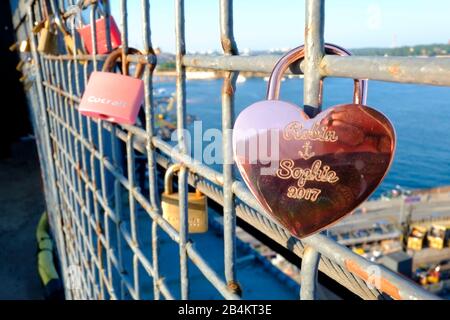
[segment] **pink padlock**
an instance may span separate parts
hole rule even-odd
[[[135,77],[110,72],[117,61],[122,58],[123,52],[122,47],[114,51],[110,54],[105,62],[101,72],[93,72],[90,77],[81,101],[79,105],[79,112],[84,115],[95,118],[121,124],[135,124],[139,110],[144,100],[144,82],[140,79],[144,69],[142,64],[137,64],[136,68]],[[127,53],[134,54],[141,54],[137,49],[129,48]],[[124,74],[127,74],[127,70],[123,70]],[[128,61],[125,68],[128,69]]]
[[[105,16],[100,18],[95,21],[96,29],[96,54],[105,54],[109,52],[107,45],[106,26],[106,20]],[[86,50],[89,54],[93,54],[92,37],[92,25],[85,25],[77,30],[83,40]],[[113,17],[111,16],[109,17],[110,25],[110,32],[111,48],[114,49],[118,48],[121,44],[121,35],[119,30]]]
[[[101,1],[97,2],[96,10],[100,17],[96,19],[95,23],[96,37],[96,54],[105,54],[109,53],[107,41],[107,21],[109,21],[110,29],[109,35],[110,39],[111,47],[111,51],[121,46],[121,34],[112,15],[107,18]],[[87,53],[92,54],[94,50],[93,51],[92,36],[92,25],[88,24],[77,28],[77,30],[80,36],[83,40]],[[81,12],[80,15],[81,21],[83,24],[83,17]]]

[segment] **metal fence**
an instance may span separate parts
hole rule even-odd
[[[365,259],[323,234],[317,234],[300,241],[266,215],[244,184],[233,177],[231,138],[228,131],[233,125],[235,84],[239,71],[270,72],[277,59],[273,56],[240,56],[233,34],[233,13],[232,0],[220,0],[220,25],[223,56],[199,56],[186,54],[184,0],[175,0],[176,40],[176,106],[180,148],[175,149],[156,135],[154,127],[153,65],[156,61],[153,54],[149,18],[150,0],[140,0],[143,24],[142,34],[145,55],[126,55],[121,61],[145,64],[145,127],[116,125],[82,116],[76,110],[87,79],[91,71],[100,69],[106,57],[101,55],[42,55],[37,52],[37,36],[31,33],[35,21],[43,20],[42,2],[38,0],[21,0],[14,15],[18,40],[30,38],[33,64],[27,63],[24,72],[30,85],[27,92],[31,116],[38,147],[48,213],[57,246],[67,299],[142,299],[143,285],[150,284],[154,299],[190,299],[190,279],[188,275],[188,261],[192,262],[225,299],[245,298],[246,287],[239,288],[239,273],[236,266],[236,221],[238,217],[302,258],[300,299],[316,298],[318,272],[322,272],[363,299],[434,299],[438,298],[403,277]],[[342,57],[324,55],[324,0],[305,0],[305,41],[306,55],[301,67],[304,73],[304,104],[319,110],[319,83],[322,77],[343,77],[450,86],[450,60],[446,58]],[[222,94],[223,170],[219,172],[193,159],[188,153],[182,132],[186,125],[186,66],[224,71]],[[223,206],[223,220],[224,274],[217,274],[206,257],[199,252],[187,229],[187,194],[189,185],[194,186],[211,199]],[[180,232],[176,231],[161,215],[158,172],[170,165],[173,158],[182,164],[178,185],[180,197]],[[179,245],[179,289],[171,290],[161,272],[159,245],[163,234]],[[136,155],[145,159],[148,176],[148,191],[140,187],[135,177]],[[117,17],[122,30],[122,41],[125,52],[128,47],[127,1],[120,0],[121,15]],[[137,234],[142,218],[150,222],[148,245],[141,246]],[[74,265],[81,270],[81,290],[71,290],[71,269]],[[50,0],[53,11],[62,13],[77,1]],[[96,1],[85,1],[85,5],[91,8],[91,23],[95,18]],[[97,40],[93,29],[93,44]]]

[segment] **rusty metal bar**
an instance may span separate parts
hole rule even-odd
[[[66,280],[67,261],[65,255],[65,245],[60,216],[60,200],[57,193],[55,169],[53,165],[52,156],[53,150],[50,142],[49,129],[49,119],[45,110],[47,103],[43,83],[44,73],[43,75],[42,61],[37,51],[37,37],[31,36],[30,38],[31,54],[35,63],[35,70],[37,93],[37,99],[40,103],[35,107],[38,115],[39,121],[37,124],[44,137],[43,138],[44,147],[42,148],[45,159],[46,174],[50,177],[46,180],[50,182],[49,188],[50,200],[51,202],[46,204],[51,209],[53,218],[56,223],[55,227],[56,227],[55,233],[58,246],[58,251],[61,256],[62,278]],[[28,33],[33,27],[34,16],[33,13],[33,7],[29,6],[26,14],[28,17]],[[65,288],[66,295],[70,296],[70,292]]]
[[[236,278],[236,216],[234,200],[234,195],[232,191],[232,185],[234,180],[233,173],[232,134],[232,130],[234,122],[234,97],[238,72],[227,72],[224,76],[224,81],[222,87],[222,137],[223,159],[223,188],[224,200],[223,204],[224,236],[224,253],[225,275],[229,290],[236,293],[242,292]],[[220,0],[220,19],[221,41],[223,50],[226,55],[234,55],[238,54],[238,49],[234,38],[233,29],[233,0]]]
[[[404,83],[410,83],[425,84],[443,86],[450,86],[450,58],[387,57],[371,57],[357,56],[347,57],[325,56],[320,65],[322,76],[344,77],[351,78],[368,78],[374,80],[386,81]]]
[[[304,69],[304,110],[311,118],[321,112],[321,78],[319,66],[325,52],[324,43],[324,20],[325,0],[306,0],[305,5],[305,46]],[[320,258],[320,254],[311,247],[306,247],[302,263],[301,276],[301,292],[300,297],[303,299],[315,299],[316,295],[318,266]]]
[[[320,259],[320,254],[313,248],[309,246],[305,247],[302,259],[301,272],[301,277],[300,300],[315,300],[317,297],[317,283],[318,267]]]
[[[154,123],[154,115],[155,103],[153,99],[153,83],[152,79],[153,73],[153,69],[147,65],[145,70],[144,79],[146,91],[144,108],[146,117],[145,122],[146,134],[149,139],[147,139],[146,149],[147,153],[147,163],[149,179],[149,194],[150,202],[155,211],[155,213],[161,215],[162,211],[160,206],[160,199],[158,191],[156,162],[155,157],[155,149],[150,139],[155,136]],[[154,277],[153,276],[154,294],[155,301],[160,299],[160,293],[158,288],[159,274],[159,253],[158,234],[159,230],[158,225],[153,219],[152,224],[152,257]],[[143,36],[144,54],[153,53],[151,38],[150,19],[150,5],[149,0],[142,0],[143,28]]]
[[[342,77],[356,79],[368,79],[391,82],[404,83],[429,84],[439,86],[450,86],[450,58],[439,58],[431,57],[427,58],[409,57],[372,57],[362,56],[340,57],[326,54],[320,64],[320,72],[321,76],[332,77]],[[282,55],[240,56],[214,56],[186,55],[183,59],[184,66],[216,70],[244,71],[270,73],[276,63]]]
[[[320,98],[320,83],[321,77],[319,69],[320,63],[324,54],[324,9],[325,5],[324,0],[306,0],[305,5],[305,46],[304,69],[304,111],[311,117],[313,117],[321,111]]]
[[[187,147],[185,139],[186,107],[186,81],[185,68],[182,64],[182,57],[186,54],[185,41],[185,23],[184,0],[175,0],[175,17],[176,25],[175,29],[176,43],[176,69],[177,73],[176,82],[177,123],[178,148],[182,154],[187,154]],[[180,261],[181,299],[185,300],[189,298],[188,264],[187,257],[187,252],[186,248],[188,235],[188,216],[187,195],[188,191],[187,176],[187,170],[184,165],[180,170],[178,183],[179,189],[180,235],[179,249]]]
[[[36,62],[35,93],[38,97],[32,97],[36,135],[41,144],[41,165],[45,174],[45,189],[48,209],[51,214],[60,256],[63,260],[63,273],[71,264],[82,267],[82,291],[66,290],[68,298],[130,298],[137,299],[142,297],[138,270],[143,270],[152,278],[154,298],[174,299],[158,270],[158,231],[166,232],[171,240],[179,243],[181,299],[189,299],[189,289],[187,261],[191,260],[225,299],[239,299],[239,291],[229,283],[237,283],[235,265],[235,214],[303,258],[301,299],[315,298],[317,269],[322,271],[360,296],[369,299],[379,298],[386,294],[396,299],[436,299],[436,297],[385,268],[381,268],[373,289],[371,270],[378,266],[353,253],[347,248],[320,234],[301,240],[293,240],[288,231],[276,224],[262,209],[243,183],[233,179],[230,165],[224,165],[222,173],[193,160],[187,150],[184,133],[186,112],[186,91],[185,66],[229,71],[225,76],[222,94],[222,126],[224,130],[232,127],[235,84],[237,71],[270,72],[279,56],[274,55],[239,57],[233,34],[233,21],[232,1],[220,0],[221,43],[224,50],[224,56],[185,55],[184,18],[184,0],[175,0],[176,25],[177,107],[179,148],[175,149],[154,134],[152,66],[156,61],[151,49],[149,0],[142,0],[144,56],[127,55],[122,61],[145,63],[145,104],[146,128],[125,125],[119,126],[83,117],[76,110],[90,72],[104,61],[105,55],[42,55],[33,50],[32,56]],[[388,81],[450,85],[450,59],[442,58],[345,57],[325,56],[322,60],[323,26],[323,1],[308,0],[306,4],[307,25],[306,46],[311,54],[301,67],[305,72],[305,97],[314,112],[318,111],[316,83],[321,76],[336,76],[366,78]],[[187,184],[193,185],[210,198],[224,206],[225,281],[196,250],[192,241],[188,241],[187,218]],[[161,215],[155,164],[167,167],[174,162],[181,163],[184,171],[180,181],[181,204],[180,209],[181,231],[177,232]],[[134,184],[133,154],[136,150],[147,156],[149,191],[147,196]],[[137,244],[137,217],[142,212],[151,221],[151,262]],[[126,0],[120,0],[123,45],[128,47],[128,21]],[[128,225],[123,223],[122,216],[129,209],[122,205],[122,188],[127,192],[132,222]],[[230,159],[230,137],[224,131],[223,140],[224,159]],[[127,146],[127,173],[123,173],[120,143]],[[117,247],[113,246],[108,223],[114,222]],[[32,6],[28,5],[29,28],[33,26],[35,18]],[[103,134],[110,134],[112,154],[108,154]],[[130,261],[122,261],[124,249],[132,255],[132,268],[128,267]],[[52,6],[64,10],[65,1],[52,0]],[[114,276],[119,276],[120,294],[116,293]],[[91,24],[96,1],[87,1],[91,7]],[[112,175],[113,187],[109,190],[108,175]],[[114,206],[108,195],[114,189]],[[32,41],[36,47],[36,37],[32,36]],[[105,258],[107,267],[102,266]]]

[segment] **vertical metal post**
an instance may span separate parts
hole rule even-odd
[[[106,25],[106,37],[107,51],[110,52],[112,51],[111,36],[110,15],[110,5],[109,1],[105,1],[103,5],[104,5],[104,11],[106,22],[105,27]]]
[[[106,194],[106,186],[104,160],[103,126],[103,125],[100,119],[97,122],[97,132],[98,146],[100,154],[99,164],[100,176],[100,184],[102,191],[101,195],[102,197],[103,203],[108,203],[108,198]],[[91,35],[92,43],[93,68],[96,72],[98,68],[97,53],[97,40],[96,19],[97,3],[93,3],[91,7],[90,14]],[[109,244],[109,227],[108,216],[104,210],[102,210],[103,218],[103,228],[100,220],[100,216],[96,214],[97,232],[101,235],[105,235],[107,240],[106,258],[107,262],[107,268],[111,278],[111,266],[108,252]],[[99,240],[98,251],[98,257],[100,264],[100,274],[104,274],[103,255],[103,247]],[[95,195],[94,201],[98,202]],[[112,286],[111,281],[108,285]]]
[[[312,118],[321,111],[320,99],[321,101],[320,82],[321,78],[320,73],[320,63],[324,55],[324,0],[306,0],[305,5],[305,49],[304,72],[304,111]],[[301,299],[315,299],[316,294],[318,266],[320,258],[320,254],[310,247],[306,247],[304,253],[301,271],[301,290],[300,295]]]
[[[305,5],[305,48],[304,71],[304,100],[305,112],[312,118],[320,112],[320,82],[321,78],[320,73],[320,63],[324,55],[324,0],[306,0]]]
[[[187,154],[187,150],[184,132],[186,120],[186,79],[185,68],[182,63],[182,59],[186,52],[185,43],[185,27],[184,0],[175,0],[175,12],[176,54],[176,90],[177,112],[178,147],[181,153]],[[179,179],[178,183],[179,189],[180,231],[180,241],[179,245],[180,263],[181,295],[181,299],[185,300],[189,298],[189,292],[187,256],[186,245],[188,234],[187,198],[187,171],[185,166],[182,166],[179,173]]]
[[[228,287],[233,293],[241,293],[241,290],[236,280],[236,269],[235,265],[236,257],[236,215],[234,201],[234,194],[232,190],[233,178],[232,132],[234,120],[234,95],[236,87],[236,82],[239,72],[225,72],[224,81],[222,88],[222,120],[223,142],[223,171],[224,181],[223,192],[224,196],[223,207],[224,231],[224,259],[225,275]],[[220,0],[220,19],[221,41],[223,50],[226,55],[237,55],[238,51],[233,32],[233,0]]]
[[[127,70],[126,66],[127,64],[126,60],[126,56],[128,49],[128,20],[127,22],[128,14],[126,0],[121,0],[120,4],[121,20],[122,31],[121,36],[123,52],[122,63],[122,70]]]
[[[135,189],[135,158],[133,146],[133,141],[134,137],[132,133],[129,132],[127,137],[126,146],[127,160],[128,176],[129,202],[130,224],[132,243],[132,247],[138,248],[138,237],[136,225],[136,201],[133,194],[133,190]],[[134,288],[134,292],[136,296],[136,300],[140,298],[139,270],[138,265],[138,260],[134,249],[133,251],[133,268]]]
[[[67,262],[65,254],[66,252],[62,224],[62,219],[60,209],[60,203],[57,191],[55,174],[55,170],[53,165],[52,156],[53,150],[50,141],[49,126],[49,122],[46,108],[47,106],[43,85],[43,76],[41,64],[42,63],[41,58],[37,51],[37,45],[35,36],[31,36],[30,39],[31,51],[36,70],[36,79],[39,104],[41,110],[39,111],[40,117],[40,129],[44,134],[45,147],[43,149],[45,150],[48,172],[50,176],[49,180],[51,181],[51,192],[52,196],[50,198],[55,202],[50,204],[54,211],[54,213],[57,217],[56,236],[58,243],[62,267],[62,275],[63,281],[66,281]],[[29,30],[33,29],[33,9],[30,4],[27,14],[28,16]],[[65,294],[69,297],[70,293],[65,285]]]
[[[301,267],[301,279],[300,300],[315,300],[317,295],[317,283],[318,267],[320,258],[320,254],[315,250],[307,245],[304,250]]]
[[[122,62],[122,70],[127,70],[126,65],[126,54],[128,50],[128,22],[127,20],[128,16],[126,0],[121,0],[120,3],[120,22],[122,31],[121,34],[121,39],[123,51]],[[124,274],[128,271],[124,270],[123,270]]]
[[[149,196],[152,207],[156,214],[161,214],[160,202],[158,190],[155,151],[154,147],[152,143],[152,139],[155,134],[154,129],[154,111],[153,88],[153,71],[150,66],[146,65],[144,80],[146,89],[145,102],[146,127],[147,139],[146,147],[147,151],[149,183]],[[153,275],[154,297],[155,301],[160,299],[160,291],[158,286],[159,276],[159,268],[158,257],[159,253],[158,234],[158,225],[153,219],[152,224],[152,257]],[[142,0],[143,30],[144,37],[143,41],[144,49],[146,55],[153,54],[151,38],[150,17],[150,5],[149,0]]]
[[[120,230],[120,226],[122,222],[122,190],[120,182],[117,178],[114,178],[114,206],[116,219],[115,223],[117,240],[118,264],[118,271],[121,275],[120,280],[120,298],[125,299],[125,283],[122,276],[126,273],[123,264],[123,253],[122,236]],[[119,172],[123,173],[121,159],[122,161],[122,156],[117,137],[117,125],[112,124],[110,136],[110,140],[112,152],[112,158],[114,166]],[[108,52],[112,51],[110,25],[110,2],[106,1],[104,4],[106,23],[106,40]]]

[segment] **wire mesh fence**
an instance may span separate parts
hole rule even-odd
[[[141,126],[119,125],[82,116],[77,109],[90,73],[101,68],[107,56],[96,53],[96,27],[92,30],[92,54],[79,54],[80,43],[76,40],[73,53],[42,54],[37,51],[38,36],[32,33],[35,23],[45,20],[45,0],[21,0],[15,12],[15,22],[18,39],[30,38],[32,62],[23,68],[29,84],[27,92],[30,112],[38,147],[48,214],[57,247],[67,299],[173,299],[208,298],[197,285],[196,278],[201,276],[220,297],[227,299],[242,299],[251,288],[244,287],[237,264],[236,219],[241,219],[302,259],[300,298],[313,299],[317,297],[317,273],[321,272],[363,299],[433,299],[437,298],[404,278],[359,256],[323,234],[317,234],[300,241],[266,215],[244,184],[234,177],[229,129],[233,127],[234,99],[238,71],[270,72],[277,58],[272,56],[240,56],[233,34],[233,9],[231,0],[220,0],[220,26],[223,54],[219,56],[199,56],[186,54],[184,0],[174,0],[176,51],[176,108],[178,140],[177,148],[162,139],[155,131],[155,102],[153,86],[153,75],[156,57],[152,48],[150,24],[150,0],[139,1],[142,22],[143,55],[125,54],[121,57],[124,71],[127,63],[144,65],[145,99]],[[450,85],[450,61],[446,59],[432,59],[323,56],[324,0],[305,0],[306,26],[305,46],[307,54],[303,62],[305,105],[319,107],[319,80],[326,75],[390,81]],[[222,148],[224,163],[221,170],[216,170],[192,158],[188,150],[183,132],[186,127],[186,66],[224,71],[221,101],[222,121]],[[188,188],[195,188],[223,207],[221,231],[220,259],[213,261],[204,248],[204,238],[188,233]],[[162,177],[166,169],[175,162],[181,164],[178,181],[180,229],[176,230],[162,216],[160,195],[163,185]],[[122,49],[127,53],[130,28],[127,17],[129,1],[121,0],[118,21],[121,31]],[[49,0],[47,8],[65,22],[77,1]],[[90,25],[95,25],[97,1],[84,1],[83,5],[90,11]],[[105,14],[110,15],[109,3],[105,2]],[[390,72],[394,65],[403,72]],[[73,26],[69,33],[76,34]],[[169,258],[176,257],[176,264]]]

